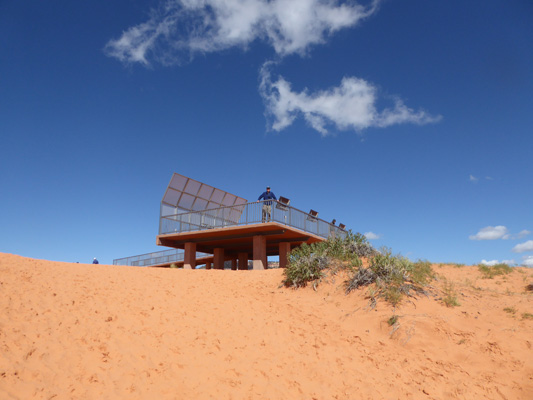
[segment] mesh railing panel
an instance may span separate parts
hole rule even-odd
[[[249,203],[237,206],[214,208],[200,211],[161,216],[159,234],[179,233],[209,229],[252,224],[271,221],[281,223],[327,239],[330,235],[342,236],[346,235],[346,231],[330,223],[290,206],[270,201],[273,205],[266,207],[265,201]],[[267,214],[263,213],[264,207]]]
[[[163,264],[181,261],[185,260],[184,259],[184,251],[180,249],[171,249],[173,250],[168,250],[157,252],[148,253],[140,255],[117,259],[113,260],[113,265],[132,266],[147,266]],[[199,252],[195,254],[197,259],[211,255]]]

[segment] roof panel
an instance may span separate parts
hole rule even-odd
[[[163,198],[163,203],[170,205],[175,207],[177,204],[181,193],[178,191],[172,189],[172,188],[168,188]]]
[[[231,206],[235,204],[235,201],[237,198],[238,197],[229,193],[226,193],[222,202],[225,206]]]
[[[242,204],[246,204],[247,200],[195,180],[176,173],[174,173],[163,197],[162,201],[162,205],[167,205],[179,208],[179,212],[200,211],[207,209],[217,208]]]
[[[200,189],[198,193],[198,196],[204,199],[209,200],[210,200],[211,197],[214,190],[215,189],[211,186],[204,184],[202,184]]]
[[[175,189],[182,192],[187,182],[188,178],[184,176],[178,174],[174,174],[169,185],[169,188],[171,188]]]
[[[197,181],[190,179],[189,179],[184,190],[184,192],[195,196],[197,195],[201,185],[201,183]]]
[[[213,194],[211,198],[211,202],[218,203],[216,204],[222,205],[223,197],[224,199],[225,192],[222,191],[218,189],[215,189]]]

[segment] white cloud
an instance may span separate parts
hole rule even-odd
[[[531,231],[526,230],[522,230],[522,231],[518,233],[518,234],[514,236],[514,238],[519,239],[524,237],[532,233],[531,232]]]
[[[164,64],[178,63],[185,53],[186,57],[197,52],[202,53],[213,52],[237,46],[245,47],[257,39],[263,40],[270,44],[278,55],[283,56],[295,53],[304,54],[312,45],[324,43],[328,36],[339,30],[354,26],[375,12],[380,0],[373,0],[369,6],[362,6],[352,1],[348,3],[334,0],[167,0],[164,6],[157,10],[153,10],[149,20],[127,30],[117,39],[109,41],[105,48],[107,54],[124,62],[149,64],[148,58],[152,58]]]
[[[488,261],[483,259],[480,263],[488,266],[493,266],[500,263],[499,262],[498,260],[492,260]]]
[[[533,240],[529,240],[525,242],[517,245],[512,249],[513,252],[520,253],[529,251],[533,251]]]
[[[533,267],[533,256],[528,256],[523,258],[522,265],[529,267]]]
[[[363,235],[369,240],[375,240],[381,238],[381,236],[380,234],[376,234],[372,232],[367,232]]]
[[[377,89],[365,80],[353,77],[344,77],[339,86],[309,94],[307,89],[299,93],[292,91],[291,86],[283,77],[279,77],[277,81],[272,81],[269,67],[274,63],[266,62],[261,71],[261,77],[260,92],[264,100],[267,110],[267,114],[273,119],[271,128],[277,131],[281,131],[292,124],[296,117],[301,115],[309,125],[323,135],[328,135],[327,125],[332,124],[342,131],[350,129],[358,131],[370,127],[386,127],[394,124],[407,123],[423,124],[436,122],[442,118],[431,116],[423,111],[416,112],[404,105],[401,100],[396,99],[394,106],[380,112],[376,110]]]
[[[505,239],[509,239],[510,237],[508,230],[505,226],[488,226],[483,228],[475,235],[468,236],[470,240],[488,240]]]
[[[502,260],[501,262],[498,260],[492,260],[488,261],[483,259],[480,263],[488,266],[494,266],[494,265],[502,263],[511,266],[515,265],[516,263],[514,259],[508,260]]]
[[[471,174],[469,176],[469,181],[475,183],[479,182],[480,178],[475,176]],[[491,181],[495,180],[493,178],[489,176],[485,176],[484,179],[488,181]]]

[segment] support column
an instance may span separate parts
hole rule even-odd
[[[231,270],[237,270],[237,260],[236,258],[232,258],[231,261]]]
[[[211,268],[211,262],[206,262],[206,270],[210,270]]]
[[[185,242],[184,261],[184,269],[195,269],[196,265],[196,243],[187,242],[186,244]]]
[[[248,253],[238,253],[238,269],[241,270],[248,270]]]
[[[215,248],[214,251],[214,269],[224,269],[224,249],[222,248]]]
[[[286,268],[288,265],[288,254],[291,250],[290,243],[286,242],[283,242],[279,243],[279,267],[282,268]]]
[[[267,267],[266,243],[266,236],[253,236],[253,270],[257,270],[266,269]]]

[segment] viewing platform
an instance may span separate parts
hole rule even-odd
[[[118,265],[182,266],[187,269],[195,269],[197,265],[205,264],[206,268],[223,269],[225,262],[231,262],[232,269],[248,269],[249,261],[254,271],[267,268],[268,256],[279,256],[279,268],[287,267],[289,253],[292,249],[305,243],[309,244],[327,240],[330,237],[344,237],[347,233],[342,224],[335,226],[335,221],[329,222],[319,218],[317,211],[304,212],[290,205],[290,200],[282,197],[277,200],[267,200],[252,202],[216,188],[175,173],[172,178],[162,199],[160,212],[159,231],[156,240],[157,245],[183,250],[183,252],[172,250],[125,258],[113,261]]]

